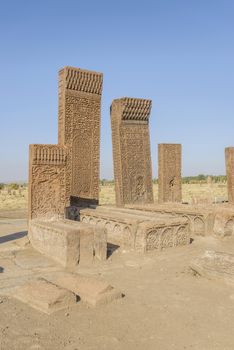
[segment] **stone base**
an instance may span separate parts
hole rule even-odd
[[[209,279],[220,280],[230,284],[234,285],[234,255],[221,252],[210,251],[206,251],[202,256],[198,258],[193,260],[190,264],[190,268],[197,274],[205,277]]]
[[[171,215],[174,217],[183,217],[188,219],[189,226],[189,230],[192,235],[202,235],[202,236],[215,234],[217,236],[222,237],[234,235],[234,205],[227,204],[199,205],[190,205],[171,203],[165,204],[143,205],[138,205],[126,206],[129,208],[142,211],[143,212],[148,212],[155,215],[155,218],[158,214],[165,215]]]
[[[104,231],[100,232],[99,228],[95,229],[93,226],[70,220],[44,221],[35,219],[29,222],[29,238],[33,248],[53,259],[64,267],[69,268],[75,267],[79,263],[89,264],[93,262],[95,251],[96,248],[96,257],[103,260],[106,256],[107,248]]]
[[[82,301],[92,306],[94,306],[106,304],[114,300],[122,297],[122,293],[114,288],[107,282],[101,280],[94,277],[88,277],[76,274],[69,274],[67,273],[58,278],[54,282],[58,285],[68,289],[80,297]]]
[[[75,294],[68,290],[60,287],[46,280],[41,279],[39,280],[33,281],[26,284],[15,289],[13,293],[13,297],[30,306],[34,308],[47,314],[50,314],[54,312],[68,307],[76,304],[77,299]]]
[[[107,234],[107,241],[128,250],[135,250],[142,253],[153,250],[159,250],[170,247],[189,244],[190,240],[188,229],[188,224],[186,218],[161,215],[161,214],[156,215],[149,212],[145,212],[138,210],[126,209],[110,207],[98,207],[95,209],[86,209],[80,210],[80,220],[83,222],[105,230]]]

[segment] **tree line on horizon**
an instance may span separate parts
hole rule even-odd
[[[213,183],[226,183],[227,179],[228,178],[224,175],[208,175],[200,174],[196,176],[190,176],[182,177],[182,184],[192,184]],[[0,190],[4,189],[5,188],[12,190],[17,190],[21,188],[29,186],[27,185],[29,184],[20,182],[20,183],[15,182],[13,183],[0,183]],[[100,184],[103,186],[114,185],[114,179],[106,179],[104,178],[100,180]],[[153,184],[158,184],[158,180],[159,179],[155,178],[153,180]]]

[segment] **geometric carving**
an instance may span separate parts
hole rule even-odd
[[[59,73],[59,115],[58,122],[59,130],[58,145],[30,145],[30,151],[29,174],[29,219],[41,217],[64,217],[64,209],[71,204],[71,198],[75,199],[78,197],[97,202],[99,195],[100,124],[101,104],[102,80],[102,74],[98,73],[71,67],[65,67]]]
[[[228,201],[230,204],[234,204],[234,147],[229,147],[225,149],[226,166],[227,182],[228,197]]]
[[[58,218],[63,216],[65,204],[65,173],[66,155],[65,150],[55,145],[30,145],[29,177],[29,219],[43,217],[47,218],[54,217]]]
[[[100,125],[101,103],[102,81],[102,74],[71,67],[64,67],[59,73],[59,145],[65,146],[67,150],[68,158],[66,169],[66,194],[69,198],[72,196],[98,200],[99,194],[99,182],[100,138]]]
[[[117,206],[122,206],[126,204],[141,203],[153,203],[152,176],[149,131],[149,118],[152,104],[150,100],[131,98],[122,98],[113,101],[111,108],[112,139],[113,147],[114,174],[115,180],[115,186],[116,202]]]
[[[173,238],[174,240],[173,233],[173,229],[169,227],[170,228],[167,228],[162,232],[161,237],[161,248],[173,247]]]
[[[159,203],[170,202],[182,202],[181,179],[181,144],[158,144],[158,176],[159,192],[158,197]]]
[[[140,213],[139,211],[107,207],[105,208],[99,206],[95,209],[88,208],[80,210],[80,218],[82,222],[86,222],[97,227],[101,221],[107,235],[107,240],[109,243],[117,245],[125,249],[135,250],[142,253],[154,250],[159,250],[170,247],[185,245],[189,244],[189,238],[187,220],[183,218],[174,218],[170,216],[167,216],[163,219],[145,212]]]

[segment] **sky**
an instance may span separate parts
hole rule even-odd
[[[183,151],[182,172],[184,176],[203,174],[225,174],[224,147],[234,146],[234,0],[120,0],[116,1],[110,0],[0,0],[0,182],[27,180],[28,170],[28,145],[34,143],[57,143],[57,113],[58,109],[57,82],[58,70],[64,66],[72,66],[102,72],[104,77],[102,102],[101,153],[101,178],[113,179],[112,147],[109,108],[113,99],[126,96],[152,99],[153,105],[150,120],[150,130],[153,176],[157,178],[157,143],[181,143]]]

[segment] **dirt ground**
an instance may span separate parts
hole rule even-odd
[[[233,252],[234,242],[232,238],[221,241],[212,237],[194,237],[192,244],[186,247],[180,247],[169,249],[159,253],[152,253],[142,256],[132,253],[126,253],[116,250],[104,264],[94,264],[93,269],[80,267],[80,272],[102,277],[125,294],[123,299],[115,301],[108,305],[89,308],[80,301],[75,307],[57,312],[49,316],[37,311],[26,305],[9,297],[0,296],[0,350],[53,349],[60,350],[111,350],[140,350],[144,349],[177,350],[187,349],[206,350],[234,350],[234,288],[223,283],[194,276],[189,269],[189,264],[192,259],[202,253],[207,249],[229,252]],[[12,262],[10,258],[15,253],[13,244],[26,234],[27,224],[24,210],[16,211],[0,211],[0,266],[4,269],[0,276],[0,287],[17,277],[9,273]]]

